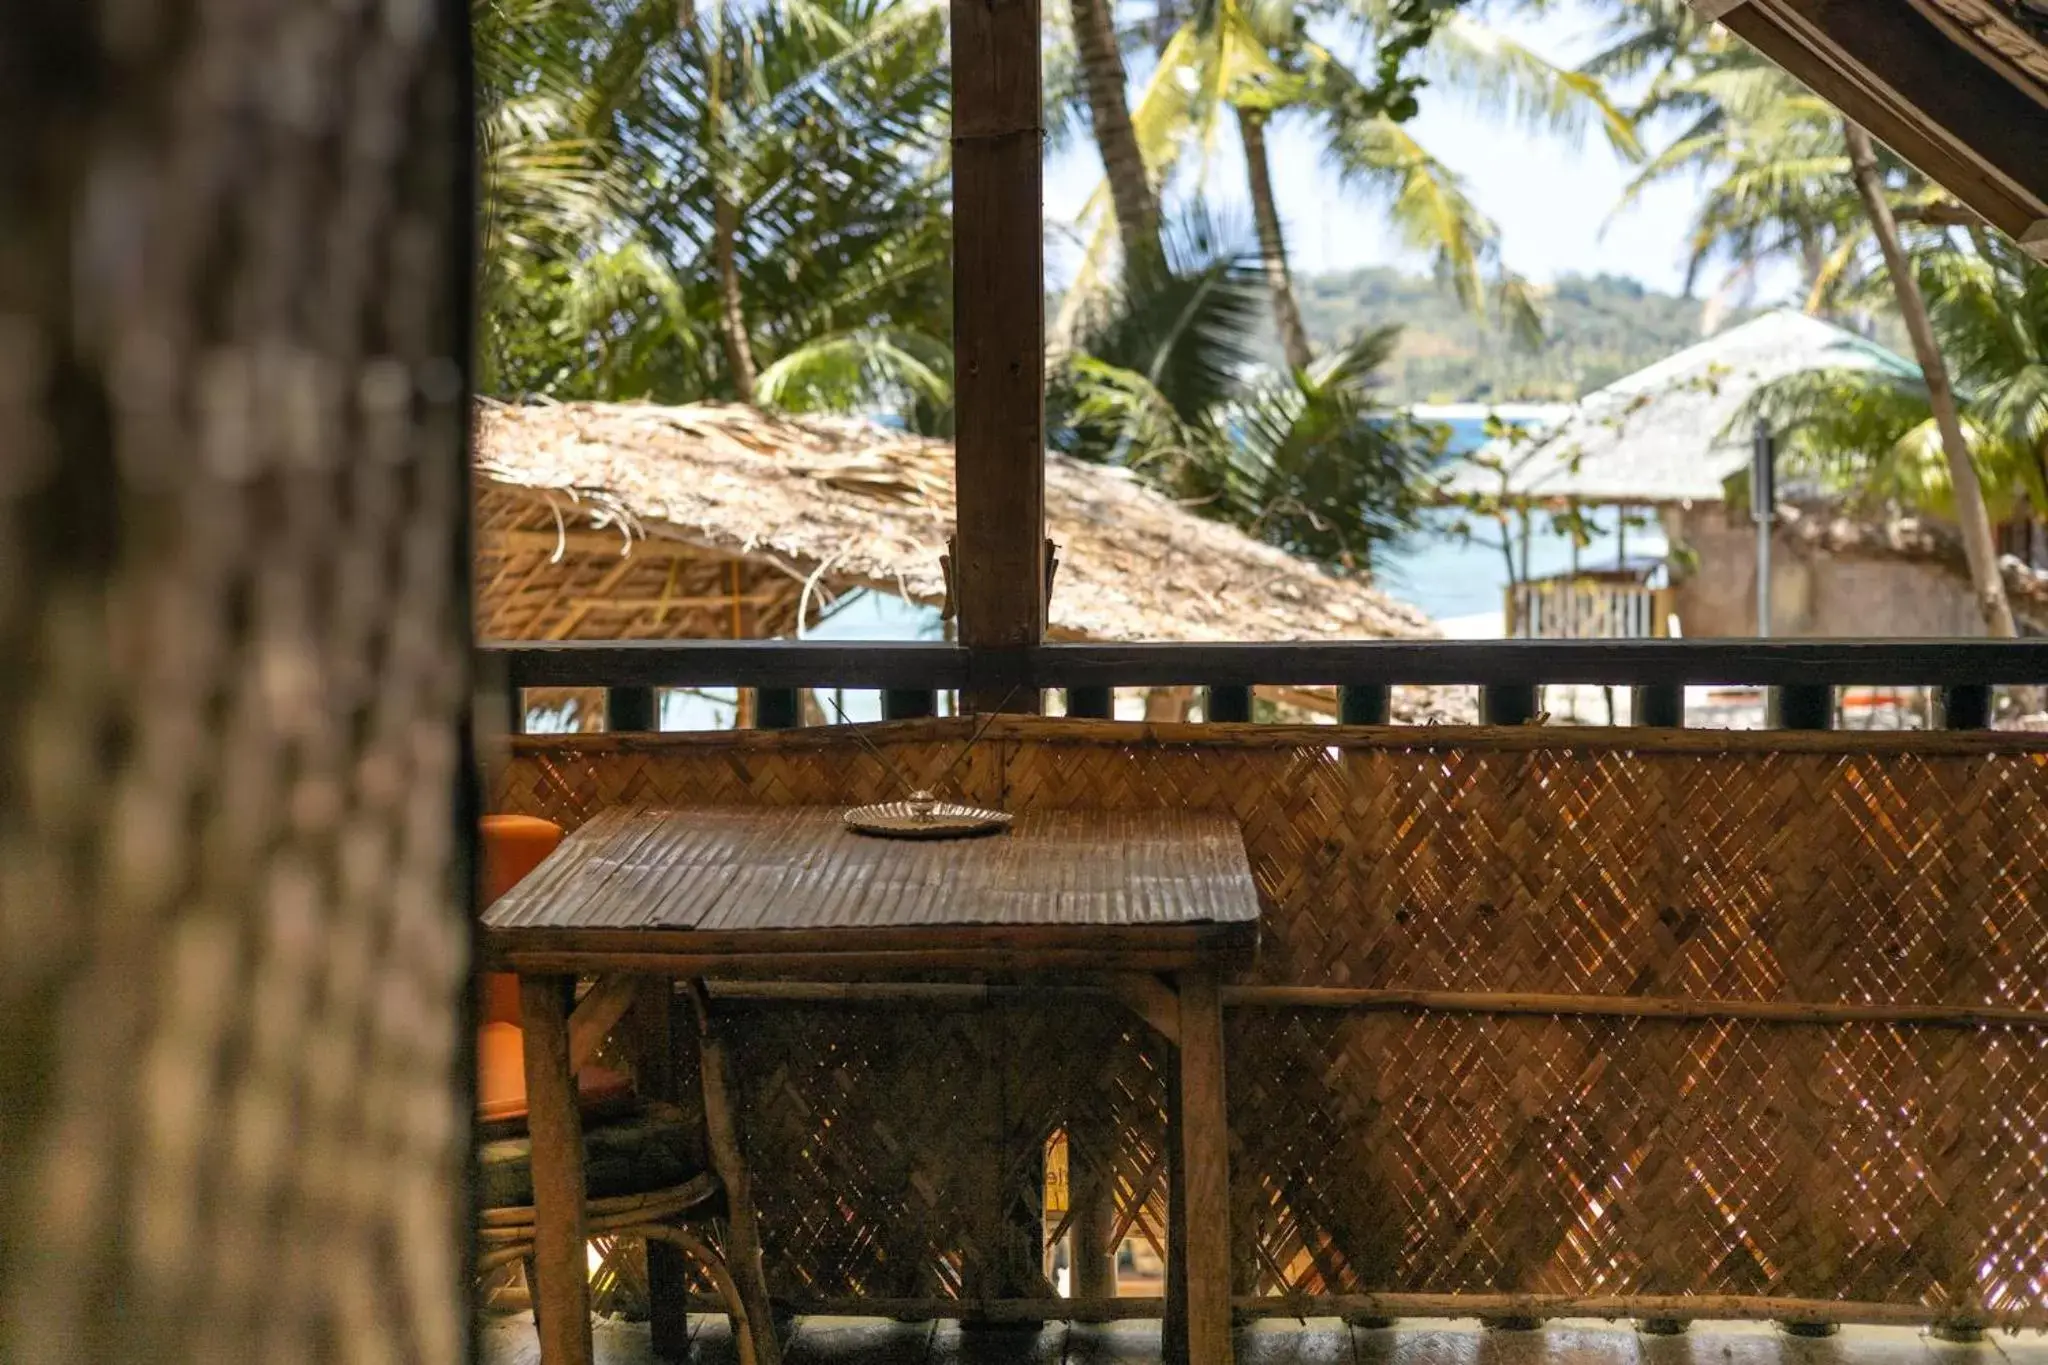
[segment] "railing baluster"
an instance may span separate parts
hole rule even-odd
[[[1977,730],[1990,728],[1992,713],[1992,689],[1988,686],[1952,686],[1939,689],[1940,725],[1949,730]]]
[[[606,727],[608,732],[651,732],[659,729],[656,690],[648,687],[615,687],[606,689]]]
[[[1683,728],[1685,724],[1685,688],[1677,685],[1635,686],[1631,691],[1631,719],[1634,726],[1661,728]]]
[[[1480,719],[1482,724],[1492,726],[1511,726],[1527,724],[1535,719],[1539,711],[1537,686],[1521,685],[1494,684],[1480,687]]]
[[[1252,688],[1243,686],[1211,686],[1206,689],[1205,718],[1212,722],[1249,722],[1252,718]]]
[[[801,721],[800,690],[792,688],[756,688],[755,719],[756,729],[787,729],[800,727]]]
[[[882,715],[885,720],[904,720],[931,717],[937,715],[937,695],[934,689],[886,689],[882,697]]]
[[[1782,686],[1771,689],[1767,706],[1767,723],[1773,728],[1791,730],[1822,731],[1834,729],[1834,687],[1823,684],[1800,684]]]
[[[1348,725],[1386,725],[1391,723],[1391,688],[1383,685],[1340,686],[1338,699],[1340,723]]]
[[[1066,715],[1075,718],[1110,719],[1114,717],[1114,693],[1111,687],[1071,687],[1065,690]]]

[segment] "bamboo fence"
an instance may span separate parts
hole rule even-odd
[[[1242,1313],[1574,1315],[2048,1325],[2048,743],[2010,736],[1394,730],[1002,720],[953,774],[949,794],[1020,810],[1188,808],[1231,813],[1241,824],[1265,915],[1258,963],[1226,989],[1234,1291]],[[1057,1301],[1041,1275],[1043,1156],[1054,1132],[1072,1135],[1072,1186],[1113,1200],[1110,1235],[1165,1240],[1168,1206],[1163,1118],[1170,1044],[1104,990],[995,983],[723,985],[773,1291],[791,1305],[898,1313],[1110,1317],[1157,1310],[1148,1300]],[[695,736],[522,739],[497,781],[497,806],[574,824],[611,805],[832,804],[894,797],[896,778],[840,729]],[[889,759],[920,780],[952,761],[968,723],[923,721],[868,728]]]

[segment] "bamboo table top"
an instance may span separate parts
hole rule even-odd
[[[1090,967],[1103,970],[1172,970],[1246,949],[1255,939],[1258,901],[1239,827],[1228,817],[1184,811],[1023,812],[1008,833],[976,838],[926,841],[874,838],[844,829],[840,807],[608,809],[571,833],[542,865],[484,912],[484,954],[494,965],[529,971],[640,970],[680,974],[758,974],[775,970]]]

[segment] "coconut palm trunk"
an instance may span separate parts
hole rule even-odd
[[[1160,257],[1158,205],[1126,101],[1126,74],[1114,25],[1111,0],[1070,0],[1072,23],[1094,137],[1103,161],[1119,236],[1127,258]]]
[[[1998,565],[1996,545],[1979,477],[1965,438],[1948,369],[1937,344],[1917,280],[1900,239],[1896,220],[1884,191],[1874,146],[1868,134],[1854,122],[1842,121],[1855,183],[1883,254],[1895,297],[1921,369],[1950,473],[1956,510],[1972,584],[1988,635],[2011,639],[2018,634]]]
[[[1248,186],[1276,326],[1287,365],[1294,371],[1307,370],[1314,357],[1293,290],[1286,256],[1284,236],[1273,191],[1265,133],[1266,111],[1239,107],[1236,113],[1247,166]]]
[[[757,370],[747,329],[737,262],[738,207],[722,187],[714,195],[714,237],[713,246],[719,293],[719,332],[735,394],[740,403],[754,403]]]

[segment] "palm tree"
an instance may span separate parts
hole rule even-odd
[[[874,341],[872,362],[851,371],[880,389],[907,373],[892,360],[927,353],[948,331],[948,196],[944,136],[948,103],[943,9],[931,0],[785,0],[694,9],[665,0],[487,0],[503,22],[479,38],[498,53],[483,69],[487,108],[519,111],[530,87],[566,90],[550,107],[542,146],[574,149],[576,172],[605,188],[588,213],[493,251],[493,268],[517,281],[485,315],[496,389],[572,396],[786,398],[795,404],[844,393],[847,355]],[[516,183],[486,188],[493,205],[517,202]]]
[[[1987,632],[1994,637],[2015,638],[2018,632],[2004,589],[1982,487],[1963,432],[1947,364],[1933,332],[1926,303],[1904,249],[1872,141],[1863,129],[1845,119],[1842,126],[1852,163],[1855,182],[1875,234],[1927,387],[1928,400],[1949,472],[1956,517],[1962,529],[1967,561]]]
[[[1205,159],[1228,115],[1233,121],[1245,155],[1249,195],[1277,330],[1289,368],[1306,370],[1312,354],[1293,291],[1282,224],[1274,195],[1266,135],[1274,119],[1292,116],[1309,122],[1346,185],[1382,200],[1408,245],[1429,253],[1440,274],[1476,312],[1492,303],[1525,340],[1541,332],[1529,290],[1500,264],[1497,230],[1472,202],[1459,178],[1411,137],[1403,126],[1416,110],[1415,92],[1426,77],[1529,125],[1574,134],[1596,124],[1625,155],[1637,152],[1632,127],[1591,75],[1562,70],[1460,10],[1395,0],[1209,0],[1168,42],[1132,116],[1140,147],[1155,179],[1164,183],[1187,159]],[[1372,60],[1366,75],[1315,35],[1329,29]],[[1079,295],[1097,276],[1084,269]]]
[[[1085,94],[1091,129],[1102,159],[1117,231],[1126,257],[1159,255],[1159,200],[1132,124],[1126,96],[1127,76],[1113,13],[1113,0],[1070,0],[1069,10],[1078,74]]]
[[[1988,232],[1969,250],[1921,250],[1908,262],[1934,343],[1952,371],[1956,426],[1964,436],[1987,516],[2010,517],[2023,506],[2048,510],[2048,269]],[[1921,375],[1865,370],[1823,370],[1789,376],[1762,389],[1734,420],[1739,427],[1761,416],[1782,433],[1784,457],[1839,496],[1912,506],[1956,517],[1958,502],[1952,464],[1947,457],[1932,385]]]
[[[1868,136],[1808,90],[1718,29],[1674,20],[1663,0],[1640,0],[1621,8],[1637,12],[1638,40],[1625,38],[1595,60],[1658,62],[1658,73],[1641,113],[1681,112],[1691,120],[1683,133],[1649,163],[1632,190],[1680,172],[1710,173],[1713,183],[1695,219],[1691,244],[1693,275],[1716,254],[1726,254],[1745,274],[1772,256],[1797,260],[1806,275],[1808,310],[1831,313],[1853,299],[1869,299],[1880,272],[1908,333],[1921,368],[1978,602],[1989,634],[2010,638],[2016,631],[1997,565],[1995,540],[1943,358],[1900,233],[1898,203],[1921,220],[1943,222],[1947,197],[1896,160],[1885,166]],[[1939,230],[1927,245],[1937,251],[1950,245]]]
[[[1197,211],[1167,233],[1167,265],[1134,273],[1106,299],[1097,301],[1080,328],[1080,344],[1053,373],[1047,409],[1053,444],[1081,458],[1121,464],[1203,514],[1227,521],[1257,539],[1350,573],[1370,570],[1373,548],[1413,530],[1421,507],[1421,480],[1436,452],[1436,434],[1378,404],[1375,378],[1394,346],[1397,330],[1387,327],[1356,338],[1300,370],[1257,378],[1246,333],[1264,300],[1260,253],[1228,247],[1215,226]]]

